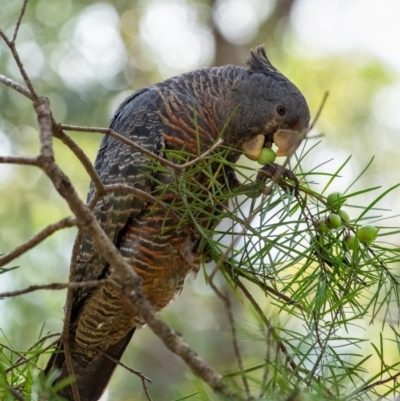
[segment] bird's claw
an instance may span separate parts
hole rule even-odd
[[[299,183],[297,178],[294,172],[278,164],[272,163],[266,165],[259,169],[256,179],[256,183],[263,183],[268,179],[272,180],[280,186],[287,188],[293,188],[297,190]],[[285,180],[289,180],[293,182],[292,185]]]

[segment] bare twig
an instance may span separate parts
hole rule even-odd
[[[68,332],[67,337],[67,341],[64,340],[63,343],[65,359],[67,367],[68,375],[71,377],[75,377],[74,372],[70,346],[69,341],[69,333],[70,325],[65,323],[64,328],[63,335]],[[71,384],[71,388],[74,401],[80,401],[80,397],[78,388],[77,384],[75,380],[73,380]]]
[[[0,38],[1,36],[10,50],[15,61],[27,87],[30,93],[30,98],[35,101],[38,97],[28,76],[24,68],[23,64],[17,51],[14,42],[10,41],[3,31],[0,28]]]
[[[13,89],[20,93],[31,100],[33,100],[33,98],[31,94],[27,88],[12,80],[1,74],[0,75],[0,82]]]
[[[64,321],[68,324],[64,324],[62,334],[62,343],[64,348],[65,358],[67,369],[68,374],[70,377],[74,377],[74,372],[70,349],[70,336],[70,325],[73,303],[73,292],[70,287],[67,292],[67,297],[65,307],[65,314]],[[76,267],[77,257],[82,239],[82,230],[79,230],[77,235],[75,239],[72,251],[71,258],[69,273],[69,282],[73,282],[76,276]],[[79,396],[76,381],[70,384],[72,389],[74,398],[79,400]]]
[[[265,325],[268,331],[275,342],[279,351],[282,352],[285,359],[286,365],[290,366],[291,371],[292,371],[298,380],[304,382],[304,378],[299,374],[299,368],[289,353],[286,347],[279,337],[271,323],[266,316],[247,288],[238,280],[237,284],[251,304]],[[319,383],[320,379],[312,374],[310,377],[315,383]],[[324,388],[328,395],[332,395],[332,392],[328,388]]]
[[[24,289],[13,291],[0,293],[0,298],[6,298],[13,297],[33,292],[40,290],[55,290],[72,289],[86,287],[100,287],[106,285],[112,286],[114,288],[120,289],[113,281],[106,279],[101,280],[96,280],[79,282],[57,283],[53,283],[45,285],[31,285]]]
[[[16,400],[21,401],[27,401],[22,395],[22,394],[13,387],[11,386],[7,386],[8,390]]]
[[[103,351],[101,351],[102,354],[109,359],[118,365],[122,367],[131,373],[132,373],[140,378],[142,383],[142,386],[148,400],[148,401],[152,401],[151,397],[148,390],[146,382],[152,383],[152,380],[151,380],[145,376],[141,372],[130,367],[120,361],[120,360],[116,359],[110,355]]]
[[[85,132],[100,133],[105,134],[111,136],[128,145],[151,158],[157,161],[162,165],[171,168],[176,171],[182,171],[201,160],[206,158],[215,150],[222,145],[223,141],[224,140],[220,139],[208,150],[198,157],[188,162],[181,165],[176,164],[171,162],[160,156],[144,148],[136,143],[108,128],[95,127],[73,126],[75,125],[58,124],[60,129],[70,131]]]
[[[251,395],[250,390],[243,363],[237,339],[236,327],[235,326],[231,302],[227,295],[222,298],[225,303],[229,320],[232,336],[232,341],[235,354],[237,360],[243,383],[246,393],[248,401],[252,398]]]
[[[44,348],[41,349],[40,352],[37,353],[29,357],[22,360],[21,359],[16,362],[11,366],[9,368],[5,369],[5,373],[8,373],[17,367],[29,362],[33,359],[37,357],[37,355],[42,354],[46,351],[54,346],[59,340],[57,339]],[[33,347],[29,348],[32,349],[32,348]]]
[[[391,381],[397,383],[398,380],[400,376],[400,372],[398,372],[398,373],[394,375],[390,375],[390,373],[388,378],[379,380],[372,383],[363,387],[360,389],[352,393],[349,397],[353,396],[352,395],[364,393],[370,389],[377,386],[385,384]]]
[[[0,164],[14,164],[21,165],[38,166],[39,164],[37,158],[24,157],[6,156],[0,156]]]
[[[197,163],[201,160],[205,159],[211,154],[219,147],[223,144],[223,140],[221,137],[217,142],[201,155],[198,157],[192,160],[181,165],[177,165],[177,167],[181,170],[183,170]]]
[[[121,142],[126,144],[130,146],[134,149],[159,162],[161,165],[169,167],[177,171],[181,170],[179,166],[148,150],[142,147],[136,143],[121,135],[109,128],[93,127],[87,127],[70,125],[62,124],[58,124],[59,128],[63,130],[69,131],[86,132],[99,133],[108,135],[113,137],[117,139]]]
[[[6,349],[12,353],[16,354],[19,358],[18,361],[23,361],[23,363],[28,363],[29,361],[29,359],[27,358],[18,351],[10,347],[5,344],[0,344],[1,347]],[[37,368],[39,367],[35,365],[36,369]]]
[[[295,364],[286,347],[281,341],[279,337],[276,333],[272,325],[267,318],[256,301],[247,288],[239,279],[236,284],[241,290],[250,302],[270,333],[276,343],[277,343],[278,347],[285,357],[286,363],[290,365],[294,372],[297,370],[297,365]],[[300,375],[297,377],[301,379]]]
[[[53,122],[53,136],[59,139],[72,151],[83,166],[88,174],[96,190],[100,192],[104,190],[104,185],[101,181],[99,176],[93,165],[87,156],[83,151],[76,143],[73,139],[66,134]]]
[[[308,130],[309,131],[311,131],[314,127],[319,118],[326,103],[329,93],[330,92],[326,91],[321,102],[316,114]]]
[[[23,244],[19,246],[12,251],[0,257],[0,267],[8,263],[34,247],[54,233],[59,230],[65,228],[71,227],[76,225],[76,219],[69,217],[49,225],[44,229],[37,234],[32,238]]]
[[[180,217],[176,215],[174,211],[171,210],[170,206],[150,194],[149,193],[139,189],[125,184],[109,184],[104,186],[102,193],[98,195],[100,196],[105,193],[117,191],[129,193],[133,194],[139,198],[143,200],[152,204],[156,204],[170,214],[175,216],[179,221]],[[91,202],[91,206],[95,202]]]
[[[28,1],[29,0],[24,0],[19,16],[16,24],[14,30],[13,36],[11,42],[14,44],[16,40],[17,36],[20,26],[23,16],[25,12]]]

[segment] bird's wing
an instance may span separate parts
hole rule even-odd
[[[164,142],[162,130],[156,106],[157,93],[150,87],[135,92],[123,102],[111,120],[110,128],[149,151],[158,154],[164,149]],[[153,183],[149,175],[150,171],[147,167],[151,162],[149,157],[116,139],[108,135],[103,138],[95,163],[95,168],[104,184],[125,184],[150,193]],[[131,218],[135,217],[145,208],[147,203],[142,199],[130,193],[115,191],[108,193],[98,200],[93,210],[94,215],[107,235],[117,244],[120,232]],[[107,262],[96,247],[95,243],[89,235],[84,234],[77,261],[75,281],[95,280],[102,276],[107,266]],[[82,302],[91,290],[87,287],[74,290],[72,315],[79,309]],[[91,184],[88,196],[88,203],[94,198],[95,190]]]

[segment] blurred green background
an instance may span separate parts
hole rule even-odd
[[[375,162],[357,186],[363,188],[379,185],[386,188],[400,181],[400,54],[396,49],[400,28],[396,18],[397,0],[372,1],[252,0],[147,0],[86,1],[78,0],[30,0],[20,30],[17,45],[26,69],[40,95],[49,97],[56,120],[69,124],[104,127],[121,101],[134,90],[183,72],[206,66],[230,64],[244,65],[249,48],[265,43],[270,60],[303,91],[314,116],[325,91],[330,91],[328,102],[313,134],[323,133],[322,142],[303,167],[308,170],[330,159],[324,170],[332,173],[348,156],[354,155],[333,188],[339,190],[352,182],[374,155]],[[69,210],[45,176],[38,169],[1,164],[0,169],[0,252],[8,252],[31,237],[47,225],[69,215]],[[196,280],[189,278],[181,296],[162,312],[163,317],[207,360],[225,374],[236,369],[227,318],[222,303],[205,283],[201,272]],[[27,349],[37,337],[45,321],[45,331],[59,331],[62,326],[65,291],[43,291],[0,301],[0,342],[10,341],[16,349]],[[165,349],[147,327],[137,333],[123,358],[124,362],[152,378],[151,393],[155,400],[170,400],[196,391],[196,380],[180,360]],[[67,281],[69,258],[75,230],[69,229],[58,233],[10,265],[20,264],[20,269],[0,276],[0,292],[22,288],[28,285]],[[21,95],[0,85],[0,154],[35,156],[38,152],[37,126],[31,103]],[[265,352],[263,337],[247,306],[236,301],[235,307],[240,343],[249,365]],[[145,400],[139,379],[118,368],[106,397],[111,400]],[[71,179],[84,200],[89,181],[83,169],[68,150],[55,141],[56,160]],[[21,1],[0,0],[0,27],[10,36],[20,9]],[[73,137],[93,161],[102,135],[97,134],[72,133]],[[0,73],[21,83],[21,77],[3,42],[0,46]],[[399,211],[398,191],[385,198],[380,207]],[[270,310],[263,294],[257,293],[260,304]],[[360,333],[367,338],[375,333],[373,328]],[[390,219],[388,226],[399,226],[399,219]],[[326,181],[322,177],[318,188],[322,189]],[[372,193],[365,200],[366,205],[376,194]],[[399,358],[396,348],[392,358]]]

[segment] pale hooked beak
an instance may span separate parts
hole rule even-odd
[[[278,148],[275,156],[289,156],[293,154],[299,146],[302,141],[306,135],[306,130],[301,131],[285,130],[279,130],[274,133],[273,137],[273,141]],[[266,138],[264,134],[260,134],[255,137],[247,141],[242,144],[242,150],[247,157],[252,160],[257,160],[261,153],[263,147],[267,147],[264,145]]]
[[[276,156],[291,156],[297,149],[300,145],[302,141],[305,137],[307,132],[306,130],[301,131],[283,130],[278,130],[273,137],[274,142],[278,148],[277,153],[276,151]]]

